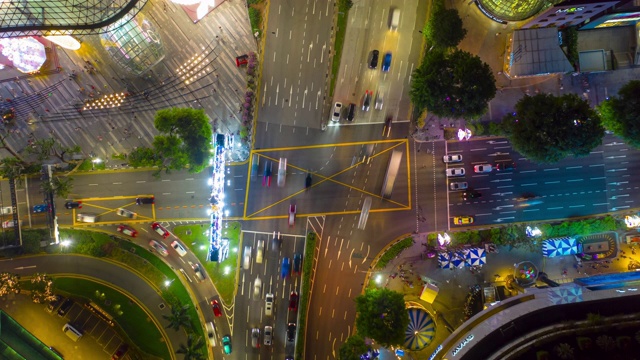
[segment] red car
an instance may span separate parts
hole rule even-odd
[[[212,309],[216,317],[220,317],[222,315],[220,305],[218,301],[219,300],[212,299],[211,302]]]
[[[297,311],[298,305],[298,294],[294,291],[293,290],[290,294],[289,303],[289,310],[293,311]]]
[[[136,230],[129,226],[125,225],[120,225],[117,227],[117,231],[129,236],[134,237],[135,237],[139,234],[138,233]]]
[[[166,230],[163,226],[156,222],[151,225],[153,230],[164,238],[166,239],[170,234],[168,230]]]

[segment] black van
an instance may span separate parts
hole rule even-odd
[[[354,103],[350,103],[349,105],[347,119],[350,122],[354,120],[355,114],[356,105]]]

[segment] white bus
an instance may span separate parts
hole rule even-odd
[[[402,152],[398,150],[393,150],[390,158],[387,170],[382,188],[381,195],[384,198],[390,198],[391,196],[396,177],[401,163],[402,157]]]

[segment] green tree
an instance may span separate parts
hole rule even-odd
[[[165,328],[171,328],[177,331],[181,328],[188,329],[190,330],[192,328],[191,323],[191,319],[187,312],[189,308],[189,304],[183,305],[177,303],[171,306],[171,315],[163,315],[164,318],[169,321],[169,325]]]
[[[176,354],[184,354],[184,360],[201,360],[206,358],[202,351],[204,347],[204,343],[203,338],[192,333],[188,334],[187,343],[186,345],[180,343]]]
[[[353,5],[353,4],[352,0],[339,0],[338,3],[338,7],[340,12],[348,12],[351,8]]]
[[[341,346],[339,349],[339,360],[360,360],[361,355],[368,351],[368,346],[364,343],[364,338],[358,334],[355,334],[347,339]]]
[[[399,293],[384,288],[382,289],[368,289],[364,295],[359,296],[355,299],[357,312],[356,325],[359,333],[366,337],[371,338],[384,346],[401,345],[404,341],[404,335],[409,322],[409,318],[405,306],[403,295]]]
[[[71,147],[66,147],[57,142],[55,138],[48,138],[44,139],[38,139],[30,146],[25,149],[26,153],[35,155],[39,162],[52,158],[55,158],[63,162],[68,163],[72,162],[72,155],[81,153],[81,149],[78,145]]]
[[[22,176],[25,172],[26,167],[24,162],[14,157],[8,157],[0,159],[0,176],[8,179],[12,178],[20,181]]]
[[[156,153],[153,149],[145,147],[138,147],[131,152],[127,157],[128,162],[131,166],[135,168],[140,167],[146,167],[159,166],[163,163],[161,159]]]
[[[414,71],[410,93],[411,100],[419,114],[424,108],[437,116],[470,119],[475,119],[483,115],[488,110],[488,103],[496,94],[495,78],[490,67],[476,56],[460,50],[456,50],[451,53],[446,53],[440,50],[432,50],[427,53],[421,65]]]
[[[597,109],[598,110],[604,127],[624,139],[627,143],[636,148],[640,148],[640,80],[632,80],[623,86],[618,92],[618,96],[614,96],[600,104]]]
[[[467,33],[467,30],[463,28],[463,24],[458,12],[456,9],[445,9],[444,8],[433,12],[423,31],[423,34],[427,40],[429,45],[441,48],[451,48],[455,47],[463,40]]]
[[[49,181],[41,181],[41,190],[46,194],[51,192],[56,196],[63,198],[65,198],[71,193],[73,185],[73,178],[67,177],[59,177],[55,176]]]
[[[539,94],[534,96],[526,96],[519,100],[515,108],[516,112],[506,115],[502,122],[502,126],[515,149],[530,160],[541,163],[554,163],[570,155],[577,157],[588,155],[593,149],[601,144],[604,131],[597,113],[589,107],[589,103],[574,94],[568,94],[558,97],[548,94]]]
[[[162,134],[154,139],[154,149],[158,151],[161,158],[168,159],[170,165],[164,164],[168,168],[177,170],[184,168],[188,163],[190,172],[195,173],[202,171],[208,164],[212,149],[212,139],[213,133],[208,118],[202,109],[180,108],[171,108],[158,111],[155,117],[155,126]]]

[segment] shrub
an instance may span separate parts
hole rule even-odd
[[[261,14],[259,10],[252,7],[250,7],[248,11],[249,13],[249,17],[252,29],[252,33],[254,33],[260,30],[261,20]]]
[[[414,242],[412,236],[404,239],[397,242],[393,245],[381,256],[376,265],[376,268],[383,269],[388,263],[388,262],[395,258],[405,249],[411,246]]]

